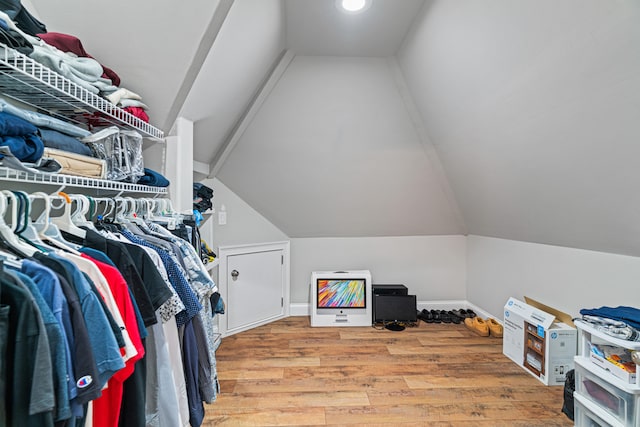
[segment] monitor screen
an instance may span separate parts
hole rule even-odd
[[[416,295],[374,295],[374,322],[417,322]]]
[[[356,279],[351,278],[347,279],[317,279],[317,309],[323,309],[350,308],[366,308],[365,287],[365,279]]]

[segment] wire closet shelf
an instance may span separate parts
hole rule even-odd
[[[122,182],[68,175],[59,174],[37,173],[31,173],[17,170],[5,167],[0,167],[0,181],[11,181],[25,183],[58,185],[62,188],[67,187],[74,187],[101,190],[123,193],[144,193],[158,195],[167,195],[167,189],[163,187],[158,187]]]
[[[89,129],[106,127],[114,125],[137,131],[147,137],[163,141],[164,132],[138,118],[100,97],[83,88],[52,70],[0,42],[0,92],[14,99],[62,120],[71,121],[78,125]]]

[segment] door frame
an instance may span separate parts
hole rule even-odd
[[[218,285],[219,291],[224,301],[227,301],[228,289],[228,270],[227,265],[229,256],[239,255],[259,252],[278,251],[282,251],[283,257],[283,281],[282,285],[283,297],[283,305],[281,314],[277,316],[254,322],[232,330],[227,330],[227,319],[218,317],[218,328],[223,337],[254,328],[290,316],[290,241],[280,241],[278,242],[272,242],[248,244],[223,246],[219,246],[219,256],[220,262],[218,270]]]

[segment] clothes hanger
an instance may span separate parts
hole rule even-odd
[[[183,220],[184,215],[174,211],[171,200],[169,199],[157,199],[156,211],[160,211],[160,215],[152,215],[150,218],[151,221],[159,223],[166,224],[167,229],[175,229],[176,225],[181,224]]]
[[[18,258],[14,255],[4,251],[0,249],[0,264],[2,264],[10,266],[17,269],[21,269],[22,267],[22,260]]]
[[[50,212],[53,205],[50,196],[45,193],[39,192],[33,194],[42,197],[45,201],[45,209],[40,216],[34,223],[40,237],[49,244],[57,248],[77,254],[80,254],[77,251],[81,246],[75,244],[67,241],[62,235],[58,226],[51,221]]]
[[[15,234],[19,235],[26,229],[28,222],[28,209],[29,201],[27,196],[25,192],[12,190],[12,192],[15,196],[17,200],[17,223],[14,229]]]
[[[86,231],[80,228],[74,224],[71,218],[71,212],[73,201],[66,193],[62,192],[58,192],[58,195],[61,196],[64,202],[63,204],[64,210],[62,216],[51,217],[50,215],[50,220],[52,224],[56,225],[60,231],[64,231],[76,237],[83,239],[86,237]]]
[[[89,211],[91,203],[88,197],[84,195],[78,194],[72,196],[72,199],[76,200],[78,208],[76,210],[71,216],[72,223],[79,227],[84,227],[92,229],[96,232],[94,224],[91,221],[87,220],[86,216]]]
[[[42,241],[36,228],[31,219],[31,207],[32,196],[23,191],[15,191],[13,192],[24,200],[24,226],[22,231],[16,233],[25,241],[38,249],[46,251],[47,250],[51,250],[55,249],[47,245]]]
[[[43,200],[45,205],[42,213],[32,224],[38,234],[43,234],[46,230],[49,225],[49,216],[51,208],[51,201],[49,195],[43,192],[34,192],[29,195],[29,198],[32,203],[37,200]]]
[[[8,203],[7,196],[15,198],[13,199],[12,214],[13,214],[12,221],[15,225],[17,210],[17,200],[14,194],[6,190],[0,191],[0,234],[2,242],[9,251],[13,252],[22,257],[32,257],[37,251],[36,249],[23,242],[14,234],[13,230],[5,221],[4,216]]]

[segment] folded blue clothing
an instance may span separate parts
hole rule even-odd
[[[35,163],[42,157],[44,150],[44,145],[42,141],[35,132],[24,136],[0,136],[0,146],[9,148],[12,154],[18,159],[23,162]]]
[[[5,112],[0,112],[0,136],[22,136],[30,134],[34,134],[37,132],[37,128],[26,120],[12,114]]]
[[[17,107],[0,98],[0,112],[5,112],[21,118],[36,126],[41,128],[44,127],[55,130],[74,137],[85,137],[91,135],[91,132],[79,127],[47,115]]]
[[[44,145],[37,132],[37,128],[27,121],[21,118],[5,112],[0,112],[0,146],[7,147],[16,158],[24,162],[36,162],[42,157],[44,149]]]
[[[589,309],[581,309],[579,314],[584,315],[598,316],[621,321],[634,328],[640,329],[640,309],[626,306],[610,307],[602,306],[604,307]]]
[[[93,152],[88,146],[77,139],[54,130],[42,128],[39,129],[45,148],[46,147],[54,148],[70,152],[87,156],[93,156]]]
[[[168,187],[170,184],[169,180],[159,173],[148,168],[144,168],[145,175],[140,178],[137,183],[143,185],[153,186],[158,187]]]

